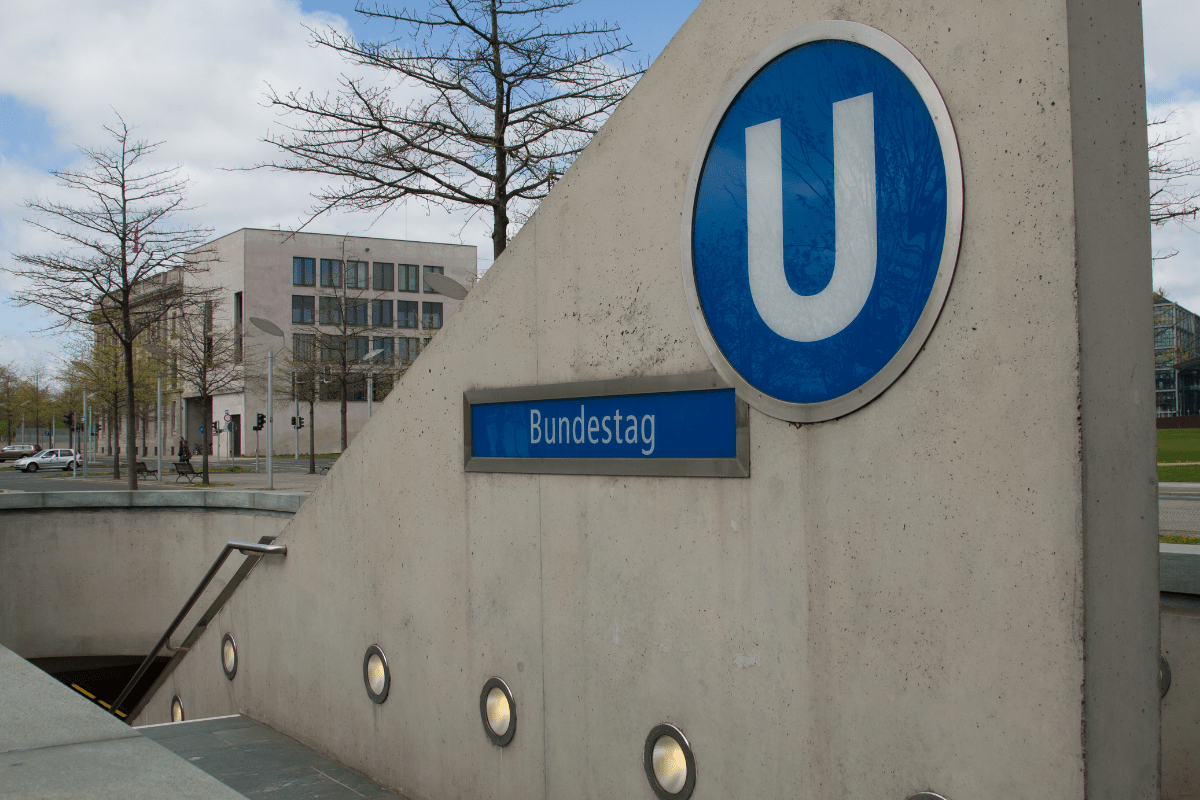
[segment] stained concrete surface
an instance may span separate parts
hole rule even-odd
[[[358,798],[377,800],[404,799],[352,771],[323,757],[292,739],[244,716],[229,717],[150,726],[138,729],[146,737],[154,740],[228,786],[251,798],[264,797],[273,800],[351,800]]]

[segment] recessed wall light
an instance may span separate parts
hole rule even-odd
[[[501,747],[507,746],[511,741],[515,733],[517,719],[514,699],[511,691],[506,683],[497,676],[486,681],[480,694],[480,712],[485,731],[493,743]]]
[[[365,654],[363,664],[363,675],[365,687],[370,698],[377,704],[382,704],[387,698],[390,688],[390,671],[385,654],[377,645],[370,645]]]
[[[652,789],[660,800],[687,800],[694,790],[696,779],[696,766],[693,752],[686,738],[680,730],[673,725],[662,723],[652,729],[646,739],[644,747],[644,768]]]
[[[944,796],[930,791],[923,791],[909,797],[908,800],[948,800]]]
[[[181,722],[185,720],[185,716],[182,702],[178,695],[176,695],[172,698],[171,705],[171,722]]]
[[[229,680],[233,680],[236,674],[238,665],[237,648],[236,643],[231,634],[227,633],[223,635],[221,650],[221,657],[222,667],[225,675]]]
[[[1172,678],[1171,669],[1169,664],[1164,655],[1160,653],[1160,673],[1159,677],[1160,699],[1165,698],[1171,686]]]

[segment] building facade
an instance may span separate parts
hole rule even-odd
[[[1166,417],[1200,414],[1200,317],[1178,304],[1155,292],[1154,297],[1154,326],[1156,401],[1156,417]]]
[[[231,354],[237,366],[235,382],[213,396],[212,421],[204,411],[199,391],[178,374],[163,375],[164,455],[176,456],[181,442],[186,441],[190,450],[207,445],[214,456],[266,454],[266,433],[253,430],[258,413],[266,413],[267,350],[279,351],[281,342],[250,324],[251,317],[267,320],[284,331],[283,349],[274,359],[274,451],[276,455],[309,454],[309,429],[313,429],[316,454],[341,452],[341,399],[345,392],[347,443],[360,431],[368,418],[367,385],[373,385],[373,402],[380,402],[455,310],[460,302],[435,292],[421,278],[432,271],[443,274],[468,287],[474,283],[478,250],[473,246],[261,229],[242,229],[218,238],[199,250],[209,262],[206,270],[185,275],[183,281],[212,293],[206,311],[213,331],[233,331],[237,341]],[[311,419],[304,384],[307,378],[316,393],[315,419]],[[169,338],[177,332],[174,310],[158,335]],[[142,455],[155,456],[152,440]],[[100,434],[101,450],[109,438]],[[303,429],[293,422],[302,416]]]

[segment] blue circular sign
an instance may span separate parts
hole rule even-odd
[[[850,413],[879,395],[905,370],[931,331],[952,279],[961,229],[962,185],[958,148],[946,108],[930,76],[904,47],[880,31],[853,22],[823,22],[793,31],[758,54],[730,84],[709,121],[694,162],[684,216],[683,261],[693,320],[714,366],[750,404],[770,415],[796,421],[820,421]]]

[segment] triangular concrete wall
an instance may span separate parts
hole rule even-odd
[[[643,740],[655,723],[673,722],[690,738],[698,763],[697,797],[901,798],[930,787],[954,798],[1058,797],[1156,797],[1156,610],[1148,237],[1139,11],[1134,4],[816,2],[709,0],[702,4],[284,532],[286,560],[262,563],[145,713],[159,722],[177,691],[193,717],[242,711],[415,798],[651,797],[641,765]],[[718,95],[745,61],[782,32],[812,21],[838,18],[862,22],[892,34],[919,58],[945,96],[962,148],[966,202],[961,255],[945,307],[923,351],[890,390],[862,410],[834,422],[797,426],[751,411],[752,477],[747,480],[464,474],[462,394],[464,390],[712,370],[688,317],[680,265],[681,202],[699,134]],[[491,675],[506,679],[517,698],[518,733],[504,751],[488,743],[479,721],[478,692]],[[362,657],[371,643],[387,652],[393,681],[387,703],[373,705],[362,686]],[[222,677],[217,648],[225,630],[237,637],[241,664],[233,683]]]

